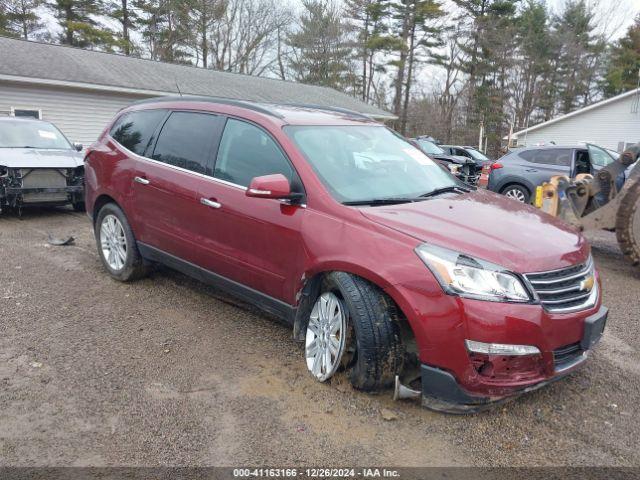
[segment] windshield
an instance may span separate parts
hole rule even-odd
[[[71,145],[61,132],[54,126],[46,122],[23,120],[7,121],[0,121],[0,148],[26,148],[49,149],[72,149]]]
[[[467,152],[475,159],[478,160],[489,161],[489,158],[479,151],[472,148],[466,147]]]
[[[431,154],[445,154],[444,150],[434,143],[430,141],[422,139],[418,139],[416,140],[419,145],[426,153]]]
[[[341,202],[360,202],[376,199],[391,199],[414,198],[441,188],[454,187],[459,184],[452,177],[422,152],[383,126],[286,126],[285,131],[302,152],[321,180],[335,198]]]

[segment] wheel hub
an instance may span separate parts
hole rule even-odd
[[[346,323],[346,314],[341,300],[333,293],[325,292],[318,299],[314,305],[310,317],[305,340],[305,354],[307,366],[309,370],[315,378],[322,382],[333,376],[340,364],[345,345]]]
[[[111,269],[118,271],[124,267],[127,256],[127,244],[123,226],[119,220],[115,215],[110,214],[105,216],[101,223],[100,232],[100,241],[103,257]]]

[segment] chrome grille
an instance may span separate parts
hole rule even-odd
[[[593,306],[597,299],[597,284],[595,279],[593,262],[591,258],[585,263],[553,271],[530,273],[525,275],[542,304],[547,311],[558,313],[565,313],[582,310]]]
[[[63,188],[67,186],[67,179],[64,174],[64,170],[38,168],[36,169],[21,169],[20,173],[22,178],[22,188]],[[23,203],[29,203],[48,202],[67,201],[67,195],[65,192],[59,193],[49,193],[43,192],[41,193],[25,193],[23,196]]]

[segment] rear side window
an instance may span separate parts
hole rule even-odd
[[[251,124],[233,119],[228,119],[218,151],[214,174],[216,178],[246,187],[254,177],[279,173],[284,175],[291,183],[294,175],[292,166],[271,137],[261,129]]]
[[[211,174],[211,166],[212,148],[219,138],[223,119],[219,116],[205,113],[185,112],[173,112],[163,126],[153,152],[152,159],[202,174]]]
[[[519,153],[519,156],[529,162],[534,163],[548,165],[568,167],[571,165],[572,153],[572,149],[541,149],[539,150],[528,150]]]
[[[164,118],[167,112],[166,110],[141,110],[127,113],[118,119],[111,129],[110,134],[117,142],[129,150],[139,155],[143,155],[152,138],[153,135],[162,119]]]

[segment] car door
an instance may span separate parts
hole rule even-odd
[[[219,140],[224,121],[224,117],[204,112],[182,111],[172,111],[158,132],[156,142],[149,147],[148,158],[140,162],[139,172],[135,180],[134,198],[136,211],[140,222],[144,226],[138,238],[143,244],[198,265],[203,262],[202,257],[207,252],[202,248],[198,232],[199,228],[202,184],[209,181],[213,166],[213,153]]]
[[[303,269],[304,248],[300,233],[302,219],[305,214],[305,205],[289,205],[279,200],[248,197],[246,191],[251,179],[258,176],[280,173],[289,179],[293,190],[303,193],[303,188],[295,169],[273,137],[260,127],[238,119],[228,118],[216,158],[213,181],[207,182],[202,192],[203,202],[215,202],[214,206],[200,205],[199,209],[204,212],[207,219],[199,224],[203,248],[207,250],[208,268],[226,277],[274,298],[291,304],[295,303],[295,286],[297,277]]]
[[[592,169],[592,173],[594,174],[601,169],[614,162],[615,160],[606,150],[598,146],[591,144],[587,144],[588,151],[590,164]]]
[[[549,181],[552,176],[561,175],[570,175],[573,158],[573,150],[569,148],[544,148],[525,151],[520,153],[520,157],[526,159],[526,164],[522,165],[523,169],[523,173],[533,186],[538,186],[545,182]]]
[[[139,174],[139,170],[149,145],[153,143],[155,133],[168,114],[166,109],[148,109],[128,112],[121,115],[114,123],[109,133],[110,138],[108,153],[104,153],[106,162],[113,167],[109,170],[118,173],[110,176],[110,189],[106,192],[112,195],[124,210],[127,216],[135,235],[139,239],[144,230],[144,223],[138,218],[134,197],[137,185],[134,180]]]

